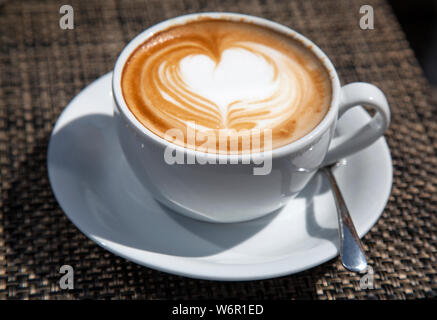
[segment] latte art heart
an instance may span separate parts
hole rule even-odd
[[[226,117],[231,105],[235,104],[237,101],[241,101],[244,109],[251,108],[250,101],[267,99],[271,97],[278,88],[278,79],[274,78],[275,73],[274,66],[270,65],[264,57],[260,55],[244,49],[242,43],[242,47],[236,47],[227,49],[222,53],[218,64],[206,55],[191,55],[180,60],[178,71],[182,79],[188,90],[205,98],[215,105],[221,113],[223,125],[225,128],[227,124]]]
[[[195,123],[196,130],[204,134],[226,134],[232,136],[265,130],[271,130],[273,139],[273,148],[292,142],[307,133],[318,124],[328,110],[330,99],[330,84],[328,75],[316,58],[293,40],[265,28],[246,23],[225,21],[198,21],[169,29],[145,42],[130,58],[123,73],[122,86],[124,97],[133,114],[149,129],[163,138],[167,130],[176,128],[186,132],[188,127]],[[172,141],[178,144],[196,149],[201,142],[191,146],[185,141]],[[240,146],[239,152],[258,151],[249,146],[250,150],[245,150]],[[230,150],[218,150],[224,152]]]

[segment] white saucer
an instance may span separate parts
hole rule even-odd
[[[106,74],[84,89],[65,109],[56,124],[51,137],[48,153],[48,169],[51,185],[58,202],[72,222],[93,241],[115,254],[142,265],[170,273],[196,278],[222,280],[248,280],[270,278],[294,273],[316,266],[338,255],[338,237],[335,205],[326,181],[321,174],[316,175],[304,191],[279,212],[251,222],[232,224],[214,224],[196,221],[173,212],[163,207],[153,200],[149,192],[139,183],[127,164],[120,148],[112,119],[111,74]],[[337,169],[336,175],[360,237],[364,235],[375,223],[381,214],[389,197],[392,183],[392,166],[389,148],[382,137],[379,141],[367,149],[347,159],[347,165]],[[369,116],[360,106],[343,115],[338,127],[339,132],[351,130],[368,120]]]

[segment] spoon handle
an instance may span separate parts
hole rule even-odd
[[[330,167],[325,167],[323,171],[326,173],[329,178],[330,183],[332,187],[334,197],[337,209],[340,239],[340,254],[343,266],[350,271],[357,272],[364,271],[367,267],[367,262],[362,245],[351,218],[345,202],[332,171]]]

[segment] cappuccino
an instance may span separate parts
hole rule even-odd
[[[123,96],[129,109],[139,122],[156,135],[180,146],[205,152],[236,154],[264,151],[268,148],[279,148],[299,139],[314,129],[326,115],[331,101],[331,83],[329,75],[321,62],[310,50],[289,36],[253,23],[208,18],[190,21],[182,25],[174,26],[153,35],[132,53],[123,69],[121,85]],[[188,139],[189,132],[195,132],[196,139]],[[183,134],[169,134],[177,130]],[[218,143],[223,140],[229,143]]]

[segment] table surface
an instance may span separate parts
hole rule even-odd
[[[219,298],[290,299],[300,298],[321,299],[376,299],[437,297],[437,248],[437,110],[429,92],[429,87],[402,31],[388,4],[382,0],[367,1],[374,9],[375,24],[373,30],[361,30],[359,24],[361,0],[345,1],[203,0],[104,1],[91,0],[87,1],[67,1],[75,9],[74,30],[62,30],[59,26],[59,1],[7,1],[0,5],[0,298],[23,299],[68,299],[72,298],[121,299],[191,299]],[[386,208],[379,221],[363,239],[369,262],[374,270],[374,289],[360,290],[360,275],[346,271],[337,258],[312,269],[293,275],[269,280],[232,283],[196,280],[167,274],[137,265],[104,250],[84,236],[66,217],[55,200],[48,181],[46,166],[47,144],[53,125],[65,106],[82,88],[111,69],[119,52],[129,40],[142,30],[162,20],[183,14],[202,11],[226,11],[246,13],[267,18],[291,27],[312,39],[328,54],[337,68],[343,82],[364,81],[375,83],[386,93],[392,109],[392,124],[386,135],[393,159],[394,177],[392,193]],[[66,264],[74,266],[75,289],[69,291],[59,288],[59,267]]]

